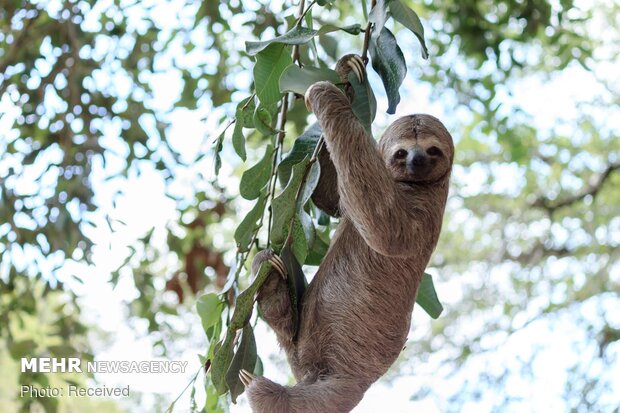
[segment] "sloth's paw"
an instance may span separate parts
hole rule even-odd
[[[287,277],[287,273],[285,265],[281,258],[272,250],[269,248],[258,253],[255,257],[252,263],[252,273],[254,277],[256,277],[260,269],[261,264],[264,262],[269,262],[274,270],[284,279],[288,278]]]
[[[349,54],[342,57],[338,62],[336,66],[336,70],[340,76],[343,82],[348,82],[348,77],[350,72],[354,72],[359,82],[362,83],[366,76],[365,64],[360,56],[353,54]]]
[[[245,387],[249,387],[252,383],[256,376],[244,369],[239,370],[239,377]]]
[[[286,267],[283,261],[279,256],[274,253],[272,253],[268,260],[269,262],[272,266],[279,274],[282,278],[282,279],[286,280],[287,278],[287,272]]]

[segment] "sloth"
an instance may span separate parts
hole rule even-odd
[[[257,300],[262,316],[275,332],[279,343],[285,351],[297,384],[293,386],[283,386],[244,370],[238,374],[246,387],[250,405],[255,413],[338,413],[351,411],[361,400],[366,390],[387,371],[402,351],[409,331],[412,311],[420,282],[439,237],[447,196],[454,151],[451,135],[437,118],[423,113],[399,118],[389,126],[377,144],[353,113],[349,97],[333,84],[319,81],[308,90],[305,97],[308,109],[315,114],[322,129],[327,149],[320,153],[321,176],[313,197],[315,204],[340,220],[326,256],[302,297],[298,329],[293,324],[285,268],[280,258],[270,249],[256,254],[251,271],[256,274],[262,263],[268,260],[272,265],[271,272],[258,293]],[[336,66],[345,81],[352,69],[361,82],[365,74],[364,64],[357,55],[346,55]]]

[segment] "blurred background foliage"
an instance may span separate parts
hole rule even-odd
[[[433,398],[442,411],[538,411],[534,387],[547,377],[562,378],[563,387],[552,392],[551,411],[618,412],[620,387],[617,377],[620,333],[620,172],[619,106],[620,5],[613,1],[531,0],[406,2],[422,16],[431,59],[411,59],[404,90],[416,111],[425,111],[415,96],[428,95],[455,137],[457,146],[451,193],[442,237],[430,269],[447,312],[433,322],[417,310],[409,344],[393,373],[432,378],[421,389],[411,389],[413,398]],[[0,9],[0,362],[0,370],[15,366],[20,357],[76,355],[92,359],[92,332],[97,327],[83,322],[79,290],[84,280],[73,264],[94,265],[93,252],[113,248],[94,241],[96,231],[121,234],[128,224],[113,214],[126,182],[149,170],[162,179],[164,191],[174,206],[176,218],[143,234],[125,250],[124,260],[108,281],[135,291],[127,303],[128,317],[145,320],[159,354],[178,351],[188,318],[196,293],[221,289],[234,259],[233,230],[248,205],[237,194],[239,175],[248,166],[226,159],[218,182],[213,179],[212,142],[233,115],[237,103],[250,94],[252,59],[244,53],[244,40],[267,39],[283,33],[294,18],[295,4],[279,1],[151,0],[145,1],[3,0]],[[179,111],[201,117],[209,130],[189,156],[170,140]],[[361,50],[361,37],[339,32],[319,37],[319,59],[330,67],[344,53]],[[366,22],[360,6],[337,0],[314,10],[314,20],[342,25]],[[49,412],[64,408],[57,401],[21,399],[4,384],[0,390],[0,410],[9,411],[42,403]],[[295,104],[290,112],[286,148],[308,123],[302,104]],[[254,131],[247,138],[248,165],[263,153],[264,139]],[[21,384],[47,385],[46,375],[24,375],[15,379]],[[420,56],[418,43],[400,41],[406,56]],[[232,154],[231,143],[225,138],[223,158]],[[301,46],[301,59],[308,59],[308,46]],[[375,124],[377,137],[387,117]],[[565,94],[568,84],[580,93]],[[379,110],[387,108],[380,96]]]

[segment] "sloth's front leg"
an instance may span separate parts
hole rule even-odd
[[[258,253],[255,257],[252,263],[252,273],[257,274],[262,263],[266,261],[272,265],[271,271],[263,284],[258,291],[257,297],[258,305],[262,317],[275,332],[278,340],[287,353],[293,348],[293,339],[294,329],[291,308],[291,303],[288,290],[286,268],[282,260],[269,248]]]

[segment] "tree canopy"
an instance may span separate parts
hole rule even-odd
[[[0,366],[15,367],[20,357],[73,355],[92,359],[92,326],[85,322],[80,299],[81,269],[99,266],[108,254],[120,258],[108,281],[134,291],[126,301],[130,319],[145,320],[154,347],[163,354],[177,352],[183,338],[177,327],[201,322],[191,313],[198,312],[209,341],[202,361],[221,373],[209,375],[205,411],[226,411],[229,400],[242,390],[225,377],[230,364],[249,363],[226,351],[216,363],[216,351],[237,342],[235,354],[254,354],[253,370],[262,348],[243,319],[241,338],[226,333],[226,324],[245,314],[241,292],[250,285],[248,259],[269,244],[288,255],[300,278],[320,262],[336,224],[306,201],[319,172],[311,161],[320,135],[314,132],[300,94],[316,79],[334,80],[333,64],[345,53],[368,54],[370,80],[356,86],[357,114],[377,136],[396,114],[432,111],[445,121],[456,141],[455,164],[442,238],[428,270],[445,311],[434,321],[416,308],[409,344],[393,374],[413,374],[422,379],[412,398],[433,400],[441,411],[559,410],[617,412],[620,390],[617,376],[620,333],[620,217],[619,60],[618,3],[602,1],[593,2],[532,0],[411,2],[403,0],[353,3],[327,0],[307,2],[226,1],[41,0],[4,2],[0,15]],[[132,198],[127,188],[146,174],[156,181],[170,203],[150,206],[144,215],[171,208],[173,218],[147,227],[135,240],[123,235],[132,225],[117,211]],[[0,395],[0,410],[43,404],[47,411],[56,411],[64,402],[49,398],[19,399],[16,394]],[[178,134],[183,121],[200,126],[202,137],[189,141]],[[19,384],[47,384],[46,374],[20,374]],[[537,387],[546,382],[554,385],[544,397]]]

